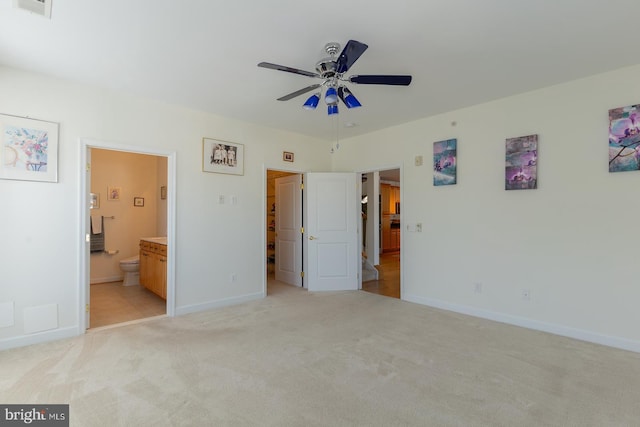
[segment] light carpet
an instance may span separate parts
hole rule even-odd
[[[160,426],[164,425],[231,426],[617,426],[640,425],[640,354],[633,353],[448,312],[363,292],[312,293],[280,284],[271,288],[269,297],[248,303],[174,318],[162,318],[136,324],[92,332],[80,337],[0,352],[0,403],[69,403],[71,426]]]

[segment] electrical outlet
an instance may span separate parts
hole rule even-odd
[[[482,293],[482,284],[481,282],[477,282],[475,283],[474,284],[474,292],[477,293]]]
[[[415,156],[415,166],[421,166],[423,163],[423,156],[419,155],[417,156]]]
[[[531,291],[528,289],[523,289],[522,292],[522,299],[526,301],[530,301],[531,299]]]
[[[422,232],[422,223],[417,223],[415,227],[417,233],[418,232]]]
[[[219,195],[219,199],[218,200],[219,204],[224,204],[225,202],[225,196],[223,195]]]
[[[235,283],[237,279],[237,275],[234,273],[233,272],[230,276],[230,279],[231,283]]]

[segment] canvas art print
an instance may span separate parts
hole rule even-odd
[[[58,124],[39,120],[0,114],[0,136],[1,140],[0,155],[0,178],[37,181],[57,182],[57,162]]]
[[[434,186],[451,185],[456,184],[457,180],[457,172],[456,168],[457,162],[457,139],[450,139],[433,143],[433,159],[434,163],[433,182]]]
[[[511,138],[506,140],[506,163],[505,190],[537,189],[537,166],[538,144],[538,135],[530,135],[521,137]]]
[[[638,111],[640,105],[634,105],[613,109],[609,111],[609,172],[615,172],[640,170],[640,123],[638,123]]]

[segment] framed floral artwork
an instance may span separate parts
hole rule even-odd
[[[107,199],[110,200],[120,200],[121,191],[121,187],[119,187],[109,186],[107,190]]]
[[[512,190],[537,189],[538,138],[538,134],[506,139],[506,146],[505,185],[505,190]]]
[[[457,139],[450,139],[446,140],[440,141],[433,143],[433,165],[434,163],[433,182],[433,186],[454,185],[457,183]]]
[[[622,107],[609,110],[609,172],[619,172],[640,170],[640,105],[629,105],[631,106]]]
[[[59,127],[58,123],[10,115],[0,114],[0,179],[10,179],[49,182],[57,182],[58,162],[58,149]]]

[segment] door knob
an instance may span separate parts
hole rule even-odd
[[[317,238],[317,237],[310,235],[309,238],[309,240],[316,240]]]

